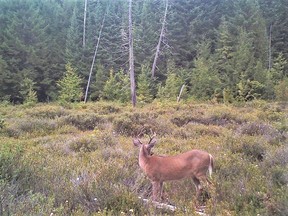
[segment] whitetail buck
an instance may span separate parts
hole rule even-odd
[[[148,144],[143,144],[138,138],[134,138],[133,141],[134,145],[140,147],[139,156],[139,164],[141,168],[149,178],[152,184],[153,195],[152,197],[155,202],[160,198],[162,198],[163,189],[163,182],[165,181],[178,180],[189,177],[192,178],[196,188],[196,194],[197,200],[202,191],[201,180],[212,184],[207,177],[207,171],[211,177],[213,166],[213,159],[212,155],[204,151],[198,150],[192,150],[179,155],[171,156],[159,156],[151,154],[151,150],[154,146],[156,142],[155,136],[155,132],[152,138],[151,136]]]

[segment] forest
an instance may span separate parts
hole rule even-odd
[[[181,99],[213,100],[219,102],[247,101],[255,99],[274,100],[287,100],[288,76],[287,60],[288,56],[288,33],[287,0],[176,0],[133,0],[132,5],[132,24],[137,102],[148,103],[155,99],[176,99],[183,86]],[[90,101],[107,100],[125,102],[130,101],[129,67],[129,45],[128,0],[89,0],[85,1],[73,0],[0,0],[0,100],[15,103],[24,103],[28,101],[47,102],[59,100],[75,101],[83,100],[90,72],[91,80],[87,94]],[[94,63],[92,63],[97,43],[99,45]],[[157,52],[157,61],[154,60]]]

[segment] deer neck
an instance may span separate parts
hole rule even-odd
[[[143,145],[140,149],[139,154],[139,164],[141,168],[145,170],[145,167],[147,167],[148,162],[151,156],[150,156],[148,151],[147,150]]]

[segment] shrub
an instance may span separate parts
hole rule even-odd
[[[51,213],[53,213],[54,206],[54,201],[53,197],[48,197],[40,193],[34,193],[30,190],[28,193],[19,197],[10,195],[10,202],[5,202],[1,204],[5,205],[4,215],[51,215]]]
[[[138,135],[141,130],[145,131],[146,133],[150,133],[150,129],[160,135],[169,134],[172,132],[172,128],[170,124],[169,125],[169,120],[158,117],[158,114],[150,113],[142,113],[134,112],[136,113],[128,114],[129,113],[124,114],[120,117],[114,120],[113,125],[113,129],[118,133],[122,135],[129,136],[134,136]]]
[[[210,126],[195,124],[189,123],[191,124],[188,124],[175,130],[174,135],[177,137],[184,139],[189,139],[197,137],[206,136],[219,137],[222,133],[221,129],[219,127],[215,126]]]
[[[28,109],[26,112],[28,116],[30,116],[34,118],[44,118],[55,119],[59,117],[68,115],[70,113],[63,108],[64,107],[58,106],[45,105],[45,106],[34,107],[32,111],[32,109]]]
[[[89,152],[94,151],[99,148],[100,143],[96,139],[91,137],[87,137],[83,136],[84,137],[77,138],[71,141],[70,140],[69,148],[75,152]]]
[[[119,213],[126,214],[126,215],[130,213],[132,215],[140,215],[144,213],[144,209],[143,205],[137,197],[133,194],[124,190],[121,190],[113,194],[113,196],[107,197],[107,199],[105,205],[105,209],[112,211],[115,215],[118,215]]]
[[[95,131],[93,135],[87,135],[81,136],[77,138],[70,141],[69,148],[74,151],[77,152],[91,152],[96,150],[100,148],[115,146],[117,143],[117,142],[116,138],[112,135],[106,132]]]
[[[17,166],[20,159],[23,151],[20,145],[19,145],[12,143],[1,143],[0,148],[0,180],[3,180],[12,181],[18,174]]]
[[[69,124],[74,126],[83,131],[89,130],[93,130],[96,126],[105,122],[104,118],[98,115],[90,113],[83,113],[79,114],[72,114],[65,116],[64,116],[59,119],[60,123],[61,121],[65,124]]]
[[[240,154],[236,154],[226,153],[227,154],[222,154],[222,158],[218,158],[217,163],[216,172],[214,176],[214,182],[217,182],[216,189],[217,199],[230,204],[230,209],[234,211],[238,215],[245,213],[247,215],[252,215],[263,214],[265,211],[265,207],[264,198],[267,191],[265,183],[265,178],[262,174],[259,166],[252,163],[248,163],[242,158]],[[232,200],[234,202],[228,202]]]
[[[236,153],[240,153],[244,155],[247,158],[253,161],[262,161],[266,153],[265,143],[261,140],[256,140],[245,137],[241,137],[241,139],[239,139],[239,143],[233,146],[231,146],[231,152]]]
[[[0,130],[4,128],[4,122],[5,124],[4,120],[0,114]]]
[[[48,119],[38,119],[14,118],[10,123],[5,129],[4,133],[5,132],[11,137],[18,137],[22,135],[30,135],[34,133],[34,132],[38,132],[37,136],[38,135],[41,135],[50,133],[50,132],[55,130],[59,127],[58,123],[54,120]]]
[[[285,136],[276,129],[271,126],[267,124],[257,123],[259,122],[252,122],[254,123],[249,123],[245,124],[238,128],[238,132],[241,134],[243,134],[251,136],[262,136],[271,144],[277,144],[285,139]]]

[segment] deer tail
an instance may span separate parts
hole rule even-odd
[[[210,178],[211,178],[212,173],[214,166],[214,160],[211,154],[209,154],[210,161],[208,169]]]

